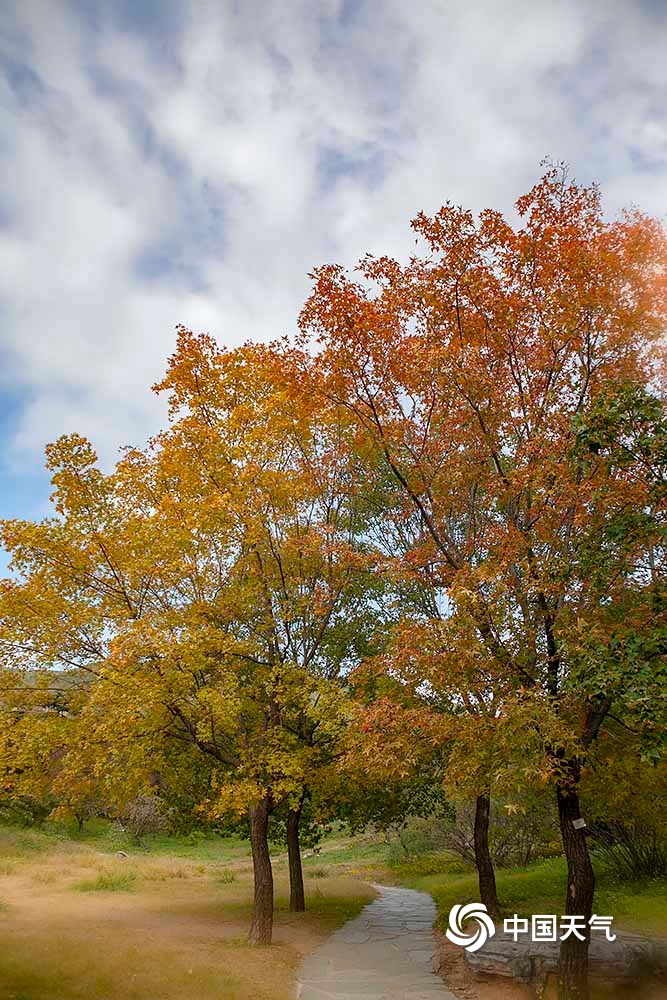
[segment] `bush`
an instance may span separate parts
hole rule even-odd
[[[105,849],[114,851],[119,849],[126,848],[129,840],[128,833],[120,821],[116,820],[108,824],[101,834],[101,839],[104,843]]]
[[[50,799],[41,799],[31,796],[25,795],[21,796],[15,796],[0,801],[0,822],[12,825],[21,825],[25,827],[33,827],[40,829],[54,808],[55,801]]]
[[[411,879],[446,873],[450,875],[466,875],[470,870],[471,865],[447,851],[429,853],[413,858],[396,862],[390,862],[400,877]]]
[[[452,822],[442,814],[427,818],[414,817],[400,825],[396,825],[387,830],[386,834],[389,845],[388,860],[391,866],[395,866],[416,858],[439,853],[449,847],[449,828]]]
[[[170,811],[159,797],[154,795],[140,795],[127,804],[123,810],[120,819],[123,830],[129,832],[137,845],[147,849],[148,846],[145,839],[149,834],[154,836],[167,830],[170,822]]]
[[[562,847],[557,837],[558,825],[553,805],[545,800],[537,800],[526,804],[525,812],[509,814],[497,803],[493,802],[489,832],[489,848],[496,867],[525,867],[535,859],[556,856],[562,854]],[[467,802],[457,805],[455,821],[446,829],[444,846],[455,853],[469,864],[475,864],[474,845],[474,827],[475,805]]]
[[[198,829],[192,829],[183,838],[183,842],[189,847],[198,847],[206,838],[206,833]]]
[[[623,879],[662,878],[667,877],[667,833],[644,821],[635,821],[628,823],[617,821],[593,824],[590,829],[593,840],[592,845],[594,852],[611,874]]]

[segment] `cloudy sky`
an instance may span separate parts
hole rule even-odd
[[[661,0],[188,0],[0,0],[0,516],[39,516],[47,510],[48,483],[42,471],[44,443],[73,429],[93,439],[108,466],[121,444],[142,442],[162,420],[161,405],[149,391],[173,345],[176,323],[211,332],[226,345],[292,331],[313,265],[334,260],[350,264],[366,251],[404,254],[414,244],[407,223],[420,210],[433,211],[447,199],[478,209],[488,205],[507,210],[538,176],[543,157],[568,160],[578,181],[601,181],[609,213],[630,202],[662,217],[667,209],[667,71],[664,64],[667,4]]]

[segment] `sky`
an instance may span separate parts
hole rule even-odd
[[[176,324],[211,333],[226,346],[293,332],[313,267],[332,260],[350,266],[366,252],[405,256],[415,244],[408,223],[419,211],[433,212],[447,200],[478,210],[488,206],[506,211],[540,176],[542,159],[566,160],[578,182],[600,182],[608,214],[632,204],[664,219],[667,208],[667,2],[661,0],[221,0],[1,0],[0,5],[0,517],[42,517],[48,512],[49,482],[43,470],[44,445],[73,430],[92,440],[106,468],[125,444],[141,445],[164,422],[164,403],[150,391],[174,345]]]

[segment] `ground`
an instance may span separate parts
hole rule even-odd
[[[347,874],[323,874],[316,867],[306,881],[310,909],[306,915],[288,913],[286,865],[280,860],[276,863],[277,910],[273,948],[253,950],[245,944],[250,912],[252,873],[246,845],[221,840],[189,851],[190,857],[158,853],[134,854],[125,860],[95,844],[0,830],[0,999],[5,1000],[161,1000],[221,1000],[285,1000],[292,997],[296,969],[305,955],[374,896],[371,886]]]
[[[251,910],[252,869],[247,842],[218,838],[159,838],[147,852],[110,838],[108,829],[77,838],[57,826],[43,833],[0,826],[0,1000],[220,1000],[291,1000],[300,962],[337,927],[356,914],[375,895],[370,883],[401,884],[431,892],[438,906],[438,926],[444,928],[451,903],[478,899],[475,874],[450,855],[430,855],[390,868],[382,837],[346,837],[339,830],[322,845],[320,853],[306,852],[305,867],[309,912],[298,916],[289,913],[286,857],[280,847],[274,853],[277,899],[274,945],[269,949],[250,949],[245,942]],[[597,911],[614,915],[616,927],[667,938],[667,911],[664,881],[627,886],[600,875]],[[508,913],[559,912],[564,878],[563,859],[553,858],[524,869],[498,872],[499,893]],[[462,952],[440,936],[442,974],[448,987],[463,1000],[528,1000],[528,990],[502,980],[478,983],[465,968]],[[656,984],[641,995],[648,1000],[665,1000],[666,987]],[[121,846],[130,857],[117,856]]]
[[[441,855],[430,855],[408,862],[398,867],[397,874],[403,883],[431,893],[438,907],[437,934],[441,975],[450,989],[463,1000],[532,1000],[535,994],[529,988],[497,976],[481,982],[467,969],[462,949],[450,943],[441,932],[447,927],[447,916],[453,903],[478,899],[476,875],[458,859]],[[667,937],[667,886],[664,880],[649,880],[642,883],[622,883],[601,869],[597,871],[596,913],[613,915],[615,928],[649,936]],[[504,915],[529,916],[534,913],[561,913],[566,875],[566,865],[562,856],[541,860],[528,867],[496,871],[498,892]],[[594,988],[594,1000],[637,1000],[667,1000],[667,985],[652,983],[626,990],[614,990],[606,983]],[[556,995],[555,984],[550,984],[543,998],[549,1000]]]
[[[535,991],[527,986],[518,983],[512,980],[498,977],[491,977],[486,980],[480,980],[471,973],[465,962],[463,949],[450,943],[440,931],[436,931],[440,974],[448,987],[460,1000],[535,1000]],[[631,986],[626,989],[614,989],[607,984],[593,985],[593,1000],[667,1000],[667,985],[657,982],[636,986]],[[555,983],[551,981],[540,1000],[556,1000],[557,992]]]

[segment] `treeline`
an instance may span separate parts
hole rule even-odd
[[[541,794],[553,795],[568,873],[563,912],[591,918],[595,887],[582,787],[592,802],[605,789],[627,803],[638,775],[644,786],[661,779],[667,683],[665,540],[667,457],[663,345],[667,314],[667,241],[662,226],[636,212],[606,222],[596,189],[579,187],[551,169],[517,205],[516,227],[489,209],[478,217],[451,204],[412,223],[423,250],[406,263],[366,256],[353,276],[333,264],[318,269],[294,340],[224,350],[212,338],[179,328],[177,347],[156,390],[169,398],[169,424],[144,449],[126,448],[112,473],[101,471],[91,443],[73,434],[47,447],[55,512],[43,522],[5,521],[2,540],[12,556],[12,574],[0,593],[0,637],[4,670],[0,757],[5,793],[39,795],[46,781],[59,803],[94,796],[118,805],[157,795],[178,814],[210,823],[245,816],[253,854],[256,894],[250,942],[270,943],[274,893],[267,837],[272,816],[285,823],[295,908],[304,904],[298,835],[303,822],[401,816],[427,787],[474,803],[474,854],[482,901],[494,916],[500,912],[489,840],[489,802],[502,799],[511,813]],[[585,996],[589,930],[583,943],[571,935],[561,946],[560,979],[563,996]]]

